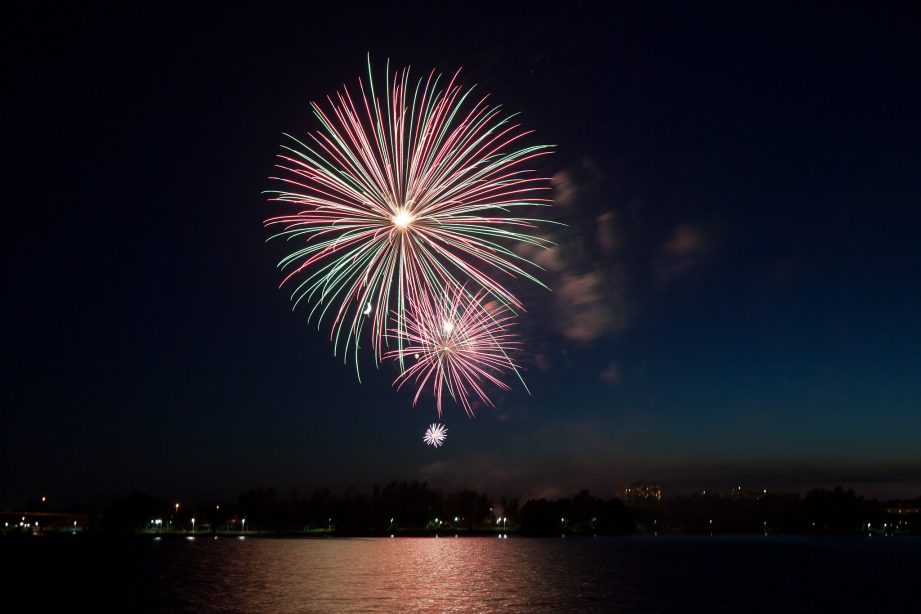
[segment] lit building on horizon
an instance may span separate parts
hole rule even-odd
[[[643,500],[647,500],[661,501],[662,497],[662,489],[660,484],[651,484],[638,482],[634,482],[617,492],[617,497],[628,502],[633,502]]]

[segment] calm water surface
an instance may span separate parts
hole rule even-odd
[[[370,539],[247,539],[199,537],[195,540],[147,538],[117,542],[39,538],[0,541],[4,602],[6,611],[43,610],[65,603],[73,609],[104,611],[281,612],[481,612],[504,611],[570,612],[798,611],[821,612],[910,612],[921,604],[921,538],[822,538],[769,537],[556,539],[424,538]]]

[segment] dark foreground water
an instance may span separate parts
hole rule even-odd
[[[684,612],[689,611],[774,612],[921,612],[921,539],[873,536],[861,538],[737,537],[668,537],[535,539],[517,538],[277,539],[147,538],[110,542],[64,536],[0,540],[0,611],[56,610],[61,611],[327,612],[396,611]]]

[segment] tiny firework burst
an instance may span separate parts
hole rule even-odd
[[[440,293],[454,284],[469,283],[512,310],[524,307],[503,282],[509,278],[525,278],[541,284],[530,272],[539,268],[512,250],[522,242],[546,248],[551,244],[538,233],[539,220],[516,212],[550,203],[544,191],[551,189],[549,179],[536,174],[530,163],[549,152],[551,146],[519,144],[529,133],[496,106],[487,103],[487,95],[476,97],[457,83],[457,73],[443,87],[434,71],[412,83],[408,68],[390,75],[389,63],[383,91],[376,90],[369,62],[367,83],[360,80],[356,97],[346,86],[324,107],[312,102],[312,109],[323,128],[301,140],[291,137],[278,159],[280,189],[268,191],[269,199],[293,210],[265,220],[266,227],[279,228],[272,238],[282,238],[293,247],[278,264],[284,275],[282,285],[293,283],[292,302],[311,304],[308,318],[331,319],[330,339],[336,352],[354,356],[356,367],[360,338],[367,329],[376,363],[382,359],[391,327],[404,327],[406,306],[428,292]]]
[[[504,390],[511,389],[499,378],[506,372],[518,373],[518,366],[510,356],[510,352],[518,350],[520,345],[517,336],[510,331],[514,317],[509,310],[496,301],[483,302],[486,297],[484,290],[471,296],[463,286],[456,286],[437,299],[425,294],[413,301],[406,313],[407,322],[392,333],[403,337],[398,349],[387,353],[386,357],[414,362],[397,376],[394,385],[399,389],[411,382],[416,388],[413,404],[417,403],[423,390],[430,387],[435,397],[438,416],[442,416],[442,401],[445,391],[462,406],[469,416],[473,416],[472,399],[477,398],[488,405],[493,406],[485,387],[490,384]]]
[[[443,424],[437,423],[432,423],[425,432],[423,439],[425,443],[436,448],[441,446],[446,438],[447,429]]]

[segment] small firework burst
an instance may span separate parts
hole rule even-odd
[[[511,311],[496,301],[483,302],[489,297],[483,290],[471,297],[462,286],[456,286],[438,298],[422,295],[410,305],[404,326],[391,332],[400,339],[399,349],[386,353],[388,358],[410,361],[414,359],[413,364],[399,374],[394,383],[398,389],[409,383],[417,389],[413,402],[417,403],[423,389],[430,388],[435,397],[438,416],[442,416],[442,399],[445,392],[464,408],[465,412],[472,417],[474,413],[474,401],[478,399],[492,407],[487,388],[491,386],[507,391],[511,388],[500,379],[505,372],[518,373],[519,367],[509,355],[520,349],[520,342],[512,331],[513,317]]]
[[[446,437],[447,429],[443,424],[437,423],[433,423],[428,428],[423,436],[423,440],[426,444],[437,448],[442,445]]]

